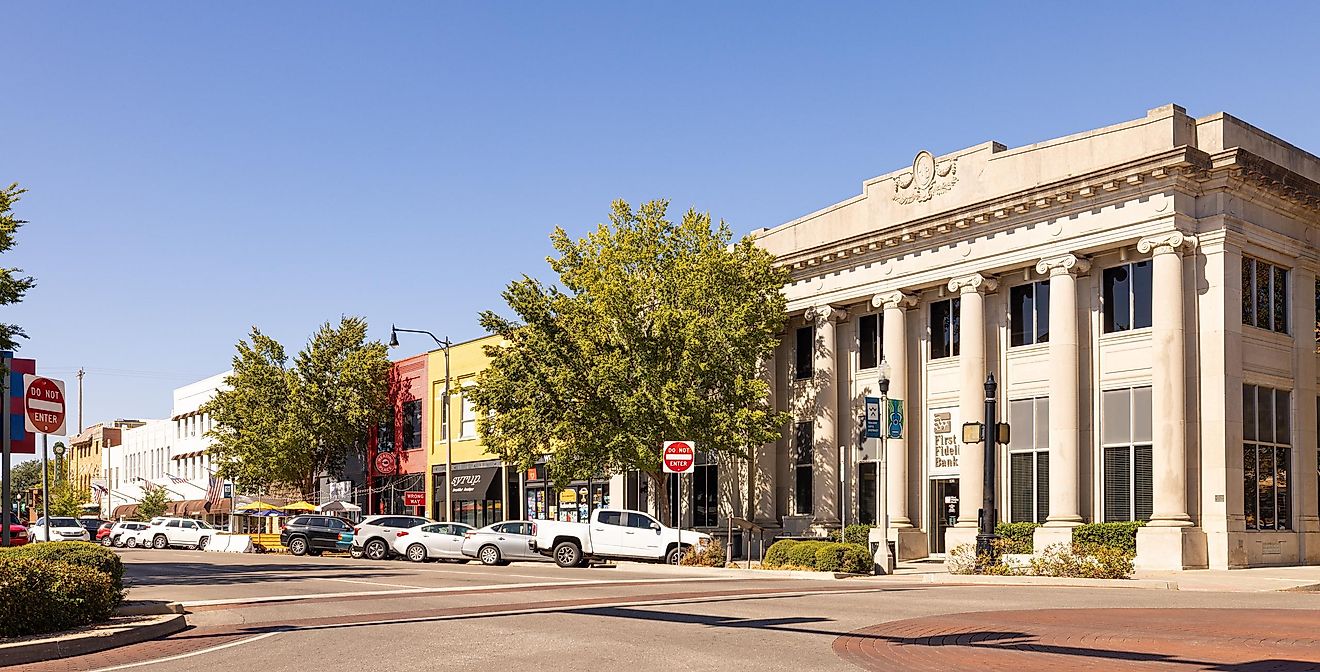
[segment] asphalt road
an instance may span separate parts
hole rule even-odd
[[[170,638],[95,655],[17,668],[20,672],[83,672],[94,670],[317,672],[380,670],[747,670],[964,669],[956,660],[939,662],[938,655],[974,656],[996,646],[995,653],[1018,656],[1017,643],[1068,635],[1093,617],[1118,629],[1135,625],[1113,609],[1153,609],[1141,618],[1164,618],[1193,627],[1203,615],[1234,625],[1233,614],[1257,614],[1240,623],[1245,633],[1263,613],[1303,632],[1320,631],[1320,595],[1303,593],[1218,594],[1154,590],[924,584],[895,577],[831,581],[733,576],[714,570],[631,565],[567,570],[534,562],[501,567],[436,563],[138,550],[124,552],[131,599],[182,601],[188,607],[191,629]],[[1131,669],[1258,669],[1216,666],[1175,650],[1133,657],[1142,644],[1120,634],[1105,640],[1020,654],[1036,656],[1005,669],[1073,669],[1083,660],[1104,662],[1102,669],[1129,669],[1119,664],[1155,665]],[[976,621],[971,636],[940,638],[940,630]],[[919,654],[910,662],[879,659],[896,651]],[[888,638],[883,630],[890,626],[915,634]],[[1267,653],[1251,650],[1250,661],[1275,660]],[[1195,649],[1194,632],[1186,637],[1189,652]],[[1282,660],[1304,665],[1293,653]],[[1276,669],[1318,669],[1312,665]]]

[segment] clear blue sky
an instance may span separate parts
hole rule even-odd
[[[524,272],[544,276],[548,230],[559,224],[576,233],[604,219],[610,200],[664,197],[727,219],[737,232],[778,224],[857,193],[864,179],[899,168],[923,147],[938,154],[992,139],[1015,146],[1142,116],[1148,108],[1175,101],[1197,116],[1226,110],[1313,152],[1320,150],[1316,4],[1245,6],[1209,3],[868,3],[320,3],[34,3],[8,4],[4,11],[5,102],[0,105],[0,180],[29,188],[16,213],[32,222],[0,262],[35,274],[39,286],[0,318],[25,325],[31,337],[20,354],[38,358],[40,370],[71,381],[73,368],[87,366],[86,420],[167,416],[171,388],[228,368],[235,341],[256,324],[295,351],[319,323],[344,313],[364,315],[383,340],[391,322],[465,340],[480,335],[475,313],[499,305],[503,284]],[[398,355],[427,350],[425,337],[413,337]]]

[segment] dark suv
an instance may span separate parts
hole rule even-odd
[[[291,519],[281,526],[280,542],[294,555],[318,555],[323,551],[334,551],[340,534],[353,531],[351,526],[341,518],[319,515],[301,515]]]

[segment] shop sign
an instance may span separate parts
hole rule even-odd
[[[376,454],[374,461],[376,473],[382,475],[395,475],[398,466],[397,459],[393,452],[381,452]]]
[[[425,493],[421,491],[406,491],[403,496],[403,502],[404,506],[413,507],[424,506],[425,502]]]
[[[951,408],[933,409],[928,412],[929,440],[927,444],[927,467],[929,476],[959,476],[959,460],[962,447],[960,432],[959,410],[956,406]]]

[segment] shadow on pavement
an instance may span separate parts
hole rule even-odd
[[[260,564],[228,565],[197,562],[137,562],[125,565],[124,582],[128,588],[139,587],[181,585],[194,585],[202,582],[198,577],[204,577],[204,583],[211,585],[236,585],[283,579],[285,575],[295,575],[299,578],[344,579],[366,579],[397,576],[397,573],[338,565],[318,565]]]

